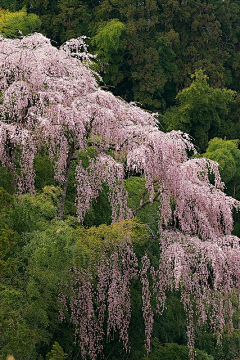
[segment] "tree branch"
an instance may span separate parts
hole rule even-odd
[[[160,194],[159,191],[158,191],[154,198],[152,199],[154,200],[150,200],[150,199],[146,201],[141,204],[140,205],[137,209],[133,210],[133,216],[136,216],[141,209],[147,205],[154,202],[154,201],[159,202],[159,199],[158,198]]]

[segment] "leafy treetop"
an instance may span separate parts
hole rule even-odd
[[[178,93],[176,98],[179,104],[166,112],[164,116],[164,121],[168,130],[175,129],[180,129],[186,132],[192,136],[197,147],[202,153],[206,148],[209,140],[214,137],[223,135],[225,128],[224,123],[229,112],[229,104],[234,100],[236,93],[231,90],[223,88],[213,88],[208,83],[208,76],[201,70],[197,70],[192,77],[192,84]]]
[[[33,31],[40,28],[41,24],[40,18],[35,14],[28,14],[25,8],[16,12],[11,12],[7,10],[0,9],[0,34],[6,37],[13,38],[22,35],[26,35]]]

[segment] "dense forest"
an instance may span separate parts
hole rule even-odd
[[[239,301],[240,287],[240,222],[238,212],[240,205],[240,27],[240,4],[238,0],[98,0],[0,0],[0,296],[0,359],[19,360],[126,360],[236,360],[240,358]]]

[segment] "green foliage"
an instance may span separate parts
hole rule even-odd
[[[55,13],[54,19],[48,18],[46,14],[43,19],[46,20],[46,25],[45,30],[48,26],[48,22],[52,23],[51,26],[55,25],[55,33],[61,44],[62,43],[69,39],[77,37],[83,35],[88,35],[88,27],[91,20],[91,16],[89,8],[90,6],[88,1],[70,0],[59,0],[56,4],[51,11],[51,14]],[[50,1],[49,8],[51,5]]]
[[[22,35],[26,35],[33,31],[38,30],[41,25],[41,21],[39,17],[35,14],[27,14],[27,12],[25,8],[21,10],[16,12],[11,12],[7,10],[0,10],[0,34],[1,34],[5,37],[13,38]]]
[[[58,202],[59,190],[53,187],[45,187],[42,193],[32,196],[25,194],[17,199],[1,188],[0,193],[0,197],[2,205],[1,209],[0,244],[0,299],[1,303],[0,316],[0,340],[1,346],[0,357],[12,353],[17,358],[31,360],[36,359],[36,344],[42,341],[48,341],[50,335],[46,329],[50,325],[52,320],[51,313],[55,307],[57,295],[55,278],[52,271],[45,269],[41,274],[39,268],[46,265],[42,259],[44,252],[41,252],[41,260],[40,264],[34,261],[39,255],[41,242],[38,246],[39,251],[34,254],[33,247],[29,250],[30,242],[30,238],[33,243],[37,236],[29,231],[35,231],[47,227],[49,220],[55,217]],[[48,257],[47,268],[51,263],[51,254],[49,251]],[[61,258],[61,264],[59,264],[58,273],[61,267],[65,259]],[[33,263],[35,273],[32,275],[31,268],[31,263]],[[53,298],[53,293],[55,297],[53,303],[49,300]],[[58,253],[57,257],[59,260],[62,253]],[[54,250],[60,249],[59,244]],[[52,310],[47,313],[49,306]],[[34,280],[31,276],[36,276]],[[55,312],[54,316],[57,319]]]
[[[93,202],[90,209],[86,214],[83,223],[86,228],[88,228],[92,226],[98,226],[102,224],[105,224],[110,225],[112,221],[111,214],[112,214],[110,205],[108,199],[108,191],[107,187],[103,185],[103,191],[99,194],[98,198],[94,201]]]
[[[239,140],[229,140],[217,138],[213,138],[209,143],[205,153],[202,155],[205,157],[215,161],[219,163],[219,168],[221,176],[223,181],[226,185],[225,192],[229,195],[239,200],[240,198],[240,188],[239,184],[240,178],[240,159]],[[239,213],[235,212],[234,215],[234,234],[239,236],[240,232],[240,222]]]
[[[0,187],[0,205],[1,203],[0,212],[0,228],[4,228],[6,224],[6,220],[9,213],[13,205],[14,199],[13,195],[9,194],[3,187]]]
[[[146,194],[145,187],[145,180],[141,177],[136,177],[132,176],[125,181],[126,188],[129,194],[128,201],[128,205],[134,212],[143,203],[149,200],[149,195]],[[157,231],[158,208],[158,204],[156,201],[145,206],[138,212],[137,217],[143,224],[149,224],[152,230]]]
[[[208,78],[201,69],[192,76],[193,81],[191,85],[178,93],[176,98],[180,106],[174,107],[166,112],[163,119],[164,122],[168,131],[173,129],[177,130],[179,129],[191,135],[193,138],[198,149],[202,152],[206,149],[209,140],[214,137],[223,135],[224,125],[225,118],[229,111],[228,103],[232,102],[235,96],[235,92],[231,90],[210,87],[208,83]]]
[[[0,0],[0,8],[7,9],[12,11],[16,11],[17,10],[19,1],[17,0]]]
[[[37,194],[33,196],[29,194],[24,194],[18,198],[15,198],[15,202],[12,208],[9,213],[9,218],[8,222],[11,228],[19,233],[30,232],[42,226],[42,222],[52,219],[56,216],[59,201],[60,189],[52,186],[46,186],[41,193]]]
[[[87,247],[94,259],[98,258],[99,254],[106,249],[113,249],[120,243],[133,243],[136,251],[138,253],[137,249],[143,247],[141,246],[146,246],[146,243],[149,236],[147,227],[135,219],[130,219],[108,225],[103,224],[98,227],[92,227],[85,230],[83,236],[79,238],[74,247],[75,254],[79,253],[78,247],[82,248],[82,246]]]
[[[160,343],[158,339],[154,338],[153,340],[152,338],[152,352],[147,356],[141,356],[139,351],[139,354],[135,353],[140,357],[134,357],[130,359],[132,360],[189,360],[189,348],[185,345],[180,345],[176,343]],[[194,349],[195,359],[198,360],[213,360],[213,357],[202,351],[198,349]]]
[[[225,140],[218,138],[213,138],[209,143],[205,153],[202,155],[205,157],[215,161],[219,163],[220,167],[220,173],[223,181],[227,184],[232,181],[237,184],[240,179],[240,151],[238,147],[239,140]]]
[[[237,360],[240,355],[239,340],[240,342],[239,335],[239,330],[235,329],[231,335],[226,330],[223,334],[221,342],[222,342],[221,346],[217,346],[217,337],[212,334],[206,331],[199,332],[198,337],[198,346],[205,350],[210,354],[217,360]]]
[[[39,353],[44,352],[41,347],[42,344],[48,344],[52,340],[53,334],[58,337],[58,312],[59,306],[58,302],[59,284],[66,283],[68,275],[68,271],[72,262],[71,247],[71,241],[79,236],[79,231],[74,232],[72,227],[65,225],[61,222],[56,223],[51,226],[50,221],[45,231],[35,231],[31,233],[24,233],[20,249],[14,252],[15,265],[17,271],[11,271],[10,275],[10,285],[7,285],[7,268],[5,271],[5,276],[0,280],[6,285],[1,285],[0,294],[1,299],[0,320],[0,329],[1,337],[0,341],[2,348],[0,352],[0,356],[9,353],[13,353],[16,358],[34,360],[37,358],[36,347],[37,344]]]
[[[225,125],[224,137],[225,135],[227,139],[235,139],[237,138],[239,133],[240,133],[240,120],[239,122],[240,116],[240,93],[237,93],[237,95],[235,99],[231,104],[230,102],[230,111],[227,119],[224,125]]]
[[[20,240],[19,236],[15,231],[10,228],[8,224],[9,214],[10,214],[14,204],[14,197],[8,193],[2,188],[0,188],[0,201],[1,205],[0,210],[0,275],[1,273],[0,284],[3,280],[5,284],[11,284],[13,276],[17,277],[18,260],[16,255],[19,250],[19,244]]]
[[[0,166],[0,181],[1,187],[2,187],[9,193],[14,193],[14,178],[12,173],[8,172],[7,168],[5,167]]]
[[[15,357],[19,359],[30,360],[34,359],[36,355],[35,350],[35,346],[39,339],[37,334],[37,330],[29,326],[26,322],[24,315],[24,307],[23,292],[20,290],[16,290],[11,287],[0,286],[0,300],[1,304],[0,311],[0,341],[1,345],[0,354],[0,358],[4,359],[6,355],[12,353]]]
[[[19,260],[16,253],[20,250],[20,240],[19,236],[16,232],[11,229],[0,229],[0,267],[1,281],[7,284],[12,284],[12,279],[14,276],[16,281],[18,277],[18,272]]]
[[[99,55],[102,61],[109,62],[111,59],[113,54],[117,52],[119,48],[120,44],[120,38],[122,34],[126,29],[126,27],[122,22],[117,19],[113,19],[105,23],[103,23],[99,25],[97,33],[92,39],[92,44],[97,47],[96,48],[97,52]]]
[[[91,20],[91,15],[90,8],[91,6],[87,0],[30,0],[21,0],[21,3],[26,6],[29,12],[33,12],[39,16],[41,20],[41,32],[48,37],[54,40],[56,45],[60,45],[68,39],[77,37],[83,35],[89,35],[88,31],[89,23]]]
[[[34,160],[35,181],[35,187],[37,190],[41,190],[46,186],[55,184],[54,179],[54,171],[53,166],[48,156],[41,154],[36,154]]]
[[[59,344],[59,343],[55,341],[53,345],[52,349],[46,356],[46,360],[63,360],[67,358],[67,354],[65,354],[62,348]]]

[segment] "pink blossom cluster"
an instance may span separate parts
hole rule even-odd
[[[142,259],[142,267],[140,273],[140,277],[142,285],[142,295],[143,307],[142,305],[143,316],[145,324],[145,334],[146,338],[145,342],[146,348],[148,353],[150,353],[151,345],[151,340],[152,332],[153,328],[154,318],[153,312],[151,304],[151,294],[148,276],[148,271],[150,267],[150,261],[146,254]]]
[[[119,341],[121,341],[126,351],[130,351],[128,331],[131,319],[131,304],[130,287],[132,279],[137,278],[138,274],[138,263],[137,258],[130,244],[122,243],[111,254],[107,248],[97,263],[94,270],[97,275],[97,285],[93,286],[93,279],[91,271],[82,269],[73,269],[71,285],[68,290],[69,300],[67,301],[66,295],[62,292],[59,296],[59,300],[63,307],[60,312],[62,322],[65,318],[64,311],[70,311],[70,320],[74,327],[76,343],[80,347],[82,359],[86,359],[88,356],[92,359],[96,359],[103,349],[104,332],[105,324],[107,325],[107,336],[108,340],[113,340],[115,332],[119,332]]]
[[[87,271],[74,269],[74,274],[73,281],[71,285],[71,299],[70,303],[71,317],[71,321],[74,326],[76,343],[80,347],[83,360],[89,355],[92,360],[96,359],[97,355],[102,349],[102,339],[103,333],[102,329],[98,325],[98,323],[95,319],[95,314],[93,300],[93,287],[91,281],[91,275]]]
[[[240,289],[240,253],[239,238],[231,235],[224,236],[220,236],[213,241],[209,239],[203,240],[197,236],[186,235],[179,231],[166,230],[162,233],[161,240],[161,253],[158,270],[152,269],[155,296],[159,305],[160,313],[164,307],[164,302],[166,298],[166,290],[176,291],[180,290],[182,302],[187,316],[188,326],[188,333],[189,346],[192,350],[194,346],[194,329],[198,326],[205,324],[210,320],[211,327],[213,332],[218,335],[218,341],[220,342],[224,328],[233,329],[232,317],[233,315],[233,304],[239,301],[238,296]]]

